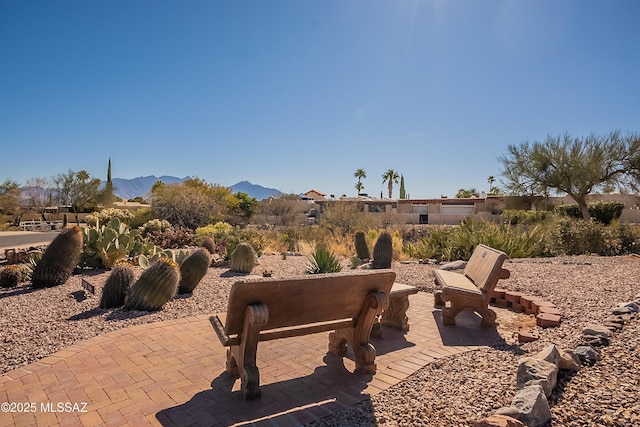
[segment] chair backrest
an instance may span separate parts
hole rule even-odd
[[[388,295],[395,280],[395,273],[390,270],[378,270],[372,271],[360,270],[355,272],[301,276],[282,280],[259,278],[236,282],[232,287],[229,296],[226,320],[224,328],[227,335],[238,334],[242,332],[246,307],[251,304],[266,304],[269,311],[268,322],[262,329],[271,329],[344,319],[357,317],[367,294],[374,292],[383,292]]]
[[[502,268],[502,265],[506,259],[506,254],[503,252],[479,243],[475,249],[464,270],[464,275],[472,281],[483,293],[490,292],[495,286],[500,278],[508,278],[508,271]]]

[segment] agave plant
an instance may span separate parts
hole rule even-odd
[[[342,268],[339,261],[334,254],[329,251],[325,246],[318,246],[309,258],[309,262],[306,271],[309,274],[335,273],[340,272]]]

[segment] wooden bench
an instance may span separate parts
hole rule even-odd
[[[502,267],[506,257],[505,253],[485,245],[479,244],[475,249],[465,268],[463,273],[441,270],[434,270],[435,283],[442,288],[440,292],[436,291],[435,295],[436,301],[435,305],[444,305],[442,312],[442,322],[446,325],[455,325],[455,317],[463,310],[468,309],[473,310],[481,316],[483,327],[496,328],[496,313],[488,307],[492,291],[500,279],[505,279],[510,276],[510,272]]]
[[[375,349],[369,341],[372,327],[376,318],[388,307],[390,291],[395,279],[395,273],[389,270],[351,272],[347,274],[308,275],[287,279],[251,279],[234,283],[230,291],[227,312],[211,316],[210,320],[222,344],[228,347],[226,369],[228,373],[235,376],[240,375],[242,393],[245,399],[260,397],[259,380],[259,371],[256,364],[258,342],[321,332],[330,330],[328,350],[337,355],[345,357],[348,343],[354,349],[356,372],[376,372]]]

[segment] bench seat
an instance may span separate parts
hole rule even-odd
[[[435,306],[443,306],[442,313],[442,322],[446,325],[455,325],[455,317],[463,310],[472,310],[478,313],[482,318],[482,326],[490,328],[496,328],[496,313],[488,307],[492,292],[500,279],[507,279],[510,275],[509,271],[501,267],[506,259],[505,253],[480,243],[474,250],[462,274],[461,273],[444,270],[433,270],[436,285],[442,288],[435,293]]]

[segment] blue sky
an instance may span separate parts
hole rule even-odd
[[[209,182],[229,186],[244,180],[290,193],[302,193],[313,188],[329,194],[355,196],[355,169],[365,169],[364,192],[377,196],[387,192],[381,176],[390,167],[403,175],[410,198],[453,197],[459,188],[488,189],[487,176],[501,177],[500,157],[508,146],[567,132],[573,136],[640,131],[640,2],[633,0],[604,1],[370,0],[120,1],[35,1],[0,0],[0,180],[20,181],[83,169],[104,180],[109,157],[112,161],[112,177],[127,178],[150,175],[197,176]]]

